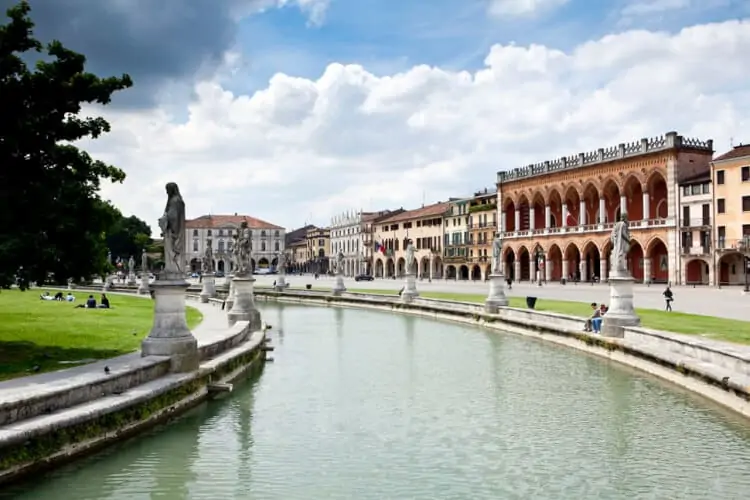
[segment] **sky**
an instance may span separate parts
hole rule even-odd
[[[750,1],[744,0],[439,0],[69,0],[31,0],[38,39],[56,39],[87,56],[89,70],[101,76],[130,74],[136,84],[104,108],[86,107],[85,114],[105,116],[113,131],[100,139],[79,143],[95,157],[124,169],[128,177],[123,184],[104,185],[101,192],[127,215],[136,214],[154,227],[164,208],[166,182],[178,182],[190,218],[208,214],[247,214],[290,229],[309,223],[326,226],[332,215],[351,210],[410,209],[494,186],[498,171],[676,131],[686,136],[713,140],[718,154],[750,138]],[[0,0],[3,10],[14,1]]]

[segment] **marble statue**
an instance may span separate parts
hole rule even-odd
[[[141,269],[143,272],[147,271],[148,267],[148,260],[146,251],[145,248],[142,252],[141,263]]]
[[[205,274],[214,273],[214,263],[212,247],[212,240],[207,238],[206,244],[206,248],[203,259],[202,264],[202,272]]]
[[[631,237],[629,231],[627,217],[626,215],[622,215],[617,223],[613,227],[611,235],[611,241],[612,247],[610,259],[610,265],[612,270],[612,274],[616,276],[627,276],[629,273],[627,265],[627,258],[631,244]]]
[[[344,269],[344,255],[341,251],[337,254],[336,259],[336,270],[337,274],[339,274],[343,275]]]
[[[133,274],[135,266],[135,261],[132,255],[131,255],[128,261],[128,268],[129,274]]]
[[[281,274],[285,274],[286,268],[286,256],[284,252],[281,252],[279,255],[277,265],[277,271]]]
[[[252,239],[251,231],[248,227],[247,222],[243,222],[240,229],[236,246],[236,257],[237,275],[246,275],[251,273],[251,261]]]
[[[185,205],[183,199],[180,194],[178,184],[171,182],[166,184],[167,201],[163,215],[159,220],[159,224],[164,240],[164,268],[163,273],[168,276],[178,276],[184,279],[185,269],[184,271],[185,227]]]
[[[502,273],[502,264],[501,260],[502,256],[502,249],[503,241],[502,237],[498,234],[493,240],[492,251],[492,268],[491,270],[492,274],[498,275]]]
[[[109,264],[113,264],[112,255],[111,251],[108,251],[107,256],[107,261]]]
[[[408,274],[414,274],[414,264],[416,259],[415,254],[415,249],[413,244],[410,240],[406,249],[406,253],[405,272]]]

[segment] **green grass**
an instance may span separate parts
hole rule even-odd
[[[750,322],[677,312],[668,312],[650,309],[637,309],[637,313],[640,317],[644,327],[669,332],[696,335],[706,338],[744,344],[750,344]],[[583,302],[562,301],[539,298],[536,303],[535,310],[559,313],[572,316],[587,317],[591,314],[590,304]],[[420,297],[437,299],[481,303],[485,301],[487,295],[441,292],[420,292]],[[349,292],[391,295],[397,295],[397,291],[390,290],[350,289]],[[508,297],[510,307],[526,308],[525,297]]]
[[[80,309],[68,302],[42,301],[39,296],[43,289],[35,289],[24,292],[13,289],[0,292],[0,380],[66,368],[94,360],[108,358],[136,351],[152,326],[154,304],[152,300],[118,295],[110,295],[112,309]],[[188,306],[186,316],[190,329],[200,323],[203,315],[196,309]],[[78,305],[88,297],[88,292],[74,291]]]

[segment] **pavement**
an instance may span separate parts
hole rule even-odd
[[[672,306],[674,311],[741,320],[750,321],[750,295],[743,295],[741,287],[725,287],[720,289],[712,287],[673,287],[674,299]],[[541,287],[527,283],[514,284],[511,290],[506,290],[506,295],[519,297],[534,296],[540,298],[581,302],[609,303],[609,287],[605,284],[548,284]],[[489,285],[484,282],[471,282],[436,280],[430,282],[424,280],[417,282],[417,288],[422,291],[473,294],[487,294]],[[662,294],[665,287],[661,285],[634,285],[634,302],[636,307],[648,309],[663,309],[665,305]],[[377,279],[371,282],[355,282],[353,278],[344,278],[346,289],[379,290],[387,290],[398,291],[403,285],[403,279]],[[302,287],[307,284],[312,284],[316,288],[328,288],[333,286],[334,278],[321,276],[317,281],[310,275],[302,276],[287,276],[286,280],[291,286]],[[256,276],[256,285],[271,286],[278,275]],[[217,285],[223,283],[224,279],[218,278]]]

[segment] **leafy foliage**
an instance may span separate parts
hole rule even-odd
[[[125,175],[122,170],[93,159],[86,152],[71,144],[83,138],[96,138],[110,130],[108,122],[100,117],[81,117],[80,112],[83,103],[108,104],[113,93],[132,86],[129,76],[101,78],[85,71],[85,56],[66,49],[58,40],[45,46],[34,38],[29,4],[24,1],[7,11],[9,22],[0,28],[0,286],[8,287],[19,276],[22,285],[51,279],[62,283],[70,277],[77,279],[100,273],[106,264],[105,234],[117,220],[115,211],[97,195],[101,181],[123,182]],[[42,57],[32,71],[25,62],[35,53]]]
[[[125,262],[132,256],[140,263],[140,258],[141,252],[151,246],[151,228],[146,222],[135,216],[125,217],[117,210],[117,219],[113,226],[106,232],[106,246],[112,255],[113,259],[121,258]]]

